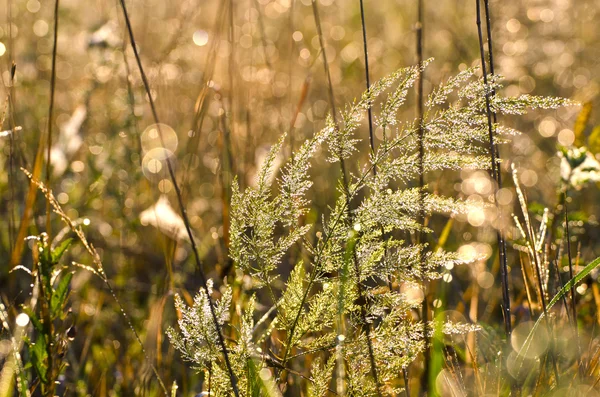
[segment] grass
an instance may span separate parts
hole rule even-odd
[[[7,259],[0,271],[0,395],[314,395],[594,395],[600,378],[598,338],[597,229],[598,136],[594,9],[592,2],[506,3],[485,0],[462,4],[308,0],[148,3],[119,1],[118,7],[100,4],[9,2],[0,36],[0,54],[5,100],[0,138],[0,212],[8,221],[0,231],[0,256]],[[559,96],[583,102],[581,108]]]

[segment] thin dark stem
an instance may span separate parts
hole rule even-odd
[[[14,183],[15,179],[15,148],[16,142],[14,134],[12,132],[9,137],[9,175],[10,199],[7,207],[9,214],[9,249],[14,252],[15,244],[15,233],[16,223],[14,209],[16,193],[15,189],[16,183]],[[15,89],[14,80],[16,69],[13,50],[14,44],[12,33],[13,20],[12,13],[12,0],[6,2],[6,9],[8,29],[8,58],[11,62],[11,77],[8,96],[7,100],[7,104],[9,111],[8,115],[10,128],[14,132],[16,125],[14,121],[14,99]]]
[[[232,153],[231,138],[235,133],[235,113],[234,109],[235,75],[235,17],[234,0],[229,0],[229,25],[228,36],[231,51],[228,62],[229,94],[225,103],[228,104],[228,110],[224,103],[224,112],[222,120],[223,128],[223,150],[221,171],[222,189],[222,197],[223,241],[226,256],[229,248],[229,228],[230,224],[229,211],[229,191],[231,179],[235,174],[233,166]],[[227,162],[228,170],[224,167]],[[230,123],[228,128],[227,121]]]
[[[424,70],[422,66],[423,62],[424,40],[423,32],[424,24],[424,0],[418,0],[417,8],[416,41],[417,64],[419,65],[419,74],[417,82],[417,117],[419,121],[418,134],[418,172],[419,176],[418,219],[419,224],[425,224],[424,207],[424,188],[425,184],[424,177],[424,128],[423,92]],[[424,332],[425,347],[424,356],[424,370],[421,379],[421,392],[426,393],[428,389],[428,385],[430,365],[430,351],[427,325],[429,320],[427,295],[426,290],[426,281],[424,275],[422,280],[424,292],[424,297],[421,306],[421,318],[425,327]],[[420,273],[424,274],[425,264],[426,260],[424,247],[420,252]],[[423,234],[420,230],[417,234],[417,244],[420,245],[423,239]]]
[[[362,285],[360,279],[360,270],[355,246],[353,246],[352,251],[354,270],[358,295],[360,303],[361,319],[362,325],[366,335],[371,371],[372,376],[376,386],[377,395],[381,395],[373,346],[371,338],[371,328],[367,321],[366,302]],[[335,100],[333,92],[333,86],[325,48],[321,24],[316,0],[312,0],[312,5],[324,66],[328,80],[328,84],[330,104],[334,120],[335,128],[339,128],[336,115]],[[349,184],[344,160],[340,152],[338,156],[340,162],[343,188],[346,200],[346,210],[348,218],[350,224],[352,224],[352,214],[350,210]],[[361,14],[363,18],[363,37],[365,40],[365,55],[366,53],[366,34],[364,28],[364,13],[362,7],[362,0],[361,1]],[[367,85],[370,86],[370,83],[367,76]],[[373,139],[371,130],[371,141]],[[369,117],[370,115],[370,107],[369,109]],[[370,125],[372,124],[370,119]]]
[[[208,394],[210,397],[211,392],[212,380],[212,364],[213,363],[209,364],[209,371],[208,388]]]
[[[493,52],[492,30],[491,23],[491,18],[489,4],[489,0],[484,0],[484,9],[486,21],[487,42],[490,72],[491,76],[495,76],[495,70]],[[500,164],[497,164],[497,178],[500,189],[502,185],[502,178],[500,170]],[[497,121],[497,117],[496,112],[492,114],[494,125]],[[499,158],[499,149],[496,144],[496,157]],[[491,93],[492,97],[496,94],[495,89],[493,89]]]
[[[229,120],[231,133],[234,134],[234,123],[235,119],[234,106],[234,99],[233,95],[235,88],[234,84],[235,70],[235,25],[234,20],[235,16],[234,11],[234,0],[229,0],[229,30],[228,30],[230,49],[230,54],[228,62],[229,93],[228,97],[229,111],[229,116],[227,117]]]
[[[546,301],[545,294],[542,282],[542,278],[540,268],[540,264],[538,258],[537,252],[533,252],[534,268],[535,266],[536,274],[538,280],[539,294],[542,305],[542,309],[544,314],[546,327],[547,329],[548,335],[552,335],[550,324],[550,320],[548,316],[547,305]],[[552,362],[556,380],[558,385],[559,380],[558,367],[554,353],[551,350],[549,353]],[[533,234],[530,227],[529,229],[530,235],[534,235]]]
[[[290,157],[293,164],[293,155],[295,148],[295,135],[293,131],[296,119],[300,109],[297,109],[296,113],[294,113],[293,93],[293,87],[290,83],[289,96],[290,115],[291,113],[293,115],[290,124],[289,131],[289,135]],[[289,39],[289,53],[291,57],[294,52],[295,46],[295,41],[292,34],[295,32],[294,23],[295,0],[291,0],[290,5],[290,9],[288,14],[289,32],[290,32]],[[305,80],[305,82],[301,91],[301,102],[303,102],[303,98],[305,98],[308,88],[308,84],[310,80],[310,73]],[[293,80],[293,63],[288,61],[288,78],[291,83]]]
[[[424,146],[423,137],[424,133],[423,124],[423,87],[424,71],[421,66],[423,62],[423,25],[424,21],[423,12],[423,0],[418,0],[418,19],[416,27],[416,42],[417,62],[419,66],[419,76],[417,82],[417,115],[419,122],[418,138],[419,156],[418,160],[419,176],[419,185],[422,189],[424,185],[423,165],[424,155]],[[420,199],[422,202],[422,194]]]
[[[203,265],[199,255],[195,240],[183,201],[182,194],[175,175],[171,160],[167,157],[166,162],[170,178],[173,184],[176,194],[180,212],[185,225],[186,231],[191,244],[197,269],[201,283],[208,300],[213,323],[217,331],[219,342],[229,375],[232,388],[236,397],[239,396],[236,377],[231,366],[224,339],[216,314],[214,304],[210,295],[205,274],[203,270]],[[150,106],[153,118],[157,126],[161,143],[164,146],[163,136],[157,111],[151,93],[149,83],[143,68],[137,48],[129,16],[126,7],[125,0],[120,0],[120,2],[128,31],[130,41],[147,96]]]
[[[490,68],[490,74],[495,75],[494,65],[493,50],[492,34],[490,9],[489,8],[489,0],[484,0],[484,9],[486,21],[486,27],[488,42],[487,40],[488,48],[488,52]]]
[[[9,220],[9,247],[11,251],[15,249],[15,230],[16,224],[14,207],[16,194],[15,171],[15,154],[16,140],[14,135],[12,132],[9,137],[9,175],[10,199],[8,204]],[[9,107],[9,116],[8,114],[10,128],[14,132],[16,128],[13,112],[14,112],[14,78],[16,69],[16,65],[13,60],[11,70],[11,79],[7,104]],[[12,23],[9,10],[9,24],[13,24]],[[11,6],[11,2],[8,3],[9,9]]]
[[[569,279],[573,279],[574,275],[573,271],[570,239],[569,224],[568,218],[567,199],[567,194],[565,191],[564,195],[565,223],[565,232],[566,244],[569,268]],[[575,327],[577,323],[576,301],[575,288],[574,284],[571,289],[571,295],[572,311],[574,323]]]
[[[579,374],[582,378],[584,375],[584,367],[582,362],[581,347],[578,331],[576,300],[575,287],[574,284],[571,288],[572,321],[575,334],[578,352],[579,370]],[[565,190],[564,197],[565,219],[565,235],[569,269],[569,278],[571,281],[574,277],[573,266],[570,237],[567,202],[568,194]]]
[[[223,234],[223,240],[226,257],[229,249],[229,239],[230,217],[229,212],[230,192],[230,188],[232,178],[236,173],[234,168],[231,141],[231,132],[227,124],[227,119],[226,115],[228,114],[225,103],[222,102],[223,114],[221,117],[222,130],[222,151],[220,172],[222,193],[222,212]]]
[[[361,302],[361,313],[363,324],[365,328],[368,342],[369,356],[371,363],[371,372],[376,384],[378,396],[379,394],[379,382],[373,348],[370,338],[370,326],[366,324],[366,310],[365,306],[366,302]],[[368,53],[368,48],[365,17],[364,6],[363,0],[360,1],[361,24],[362,28],[363,46],[365,62],[365,79],[367,91],[371,89],[370,81],[370,77]],[[357,284],[359,297],[363,298],[364,294],[360,280],[360,270],[358,266],[358,260],[356,254],[356,249],[354,245],[352,248],[355,274],[357,278]],[[368,115],[369,139],[370,143],[371,153],[375,154],[375,148],[373,126],[372,108],[369,106],[367,111]],[[373,166],[373,175],[376,175],[377,171],[377,167]]]
[[[365,78],[367,91],[371,89],[370,80],[369,64],[368,53],[368,43],[367,38],[365,17],[364,6],[363,0],[360,0],[361,24],[362,29],[363,45],[365,64]],[[371,154],[375,154],[376,148],[375,148],[373,128],[372,113],[372,109],[370,106],[368,109],[368,120],[369,134]],[[381,233],[385,241],[387,237],[383,227],[381,227]],[[377,173],[377,169],[376,164],[373,168],[373,175],[375,176]],[[392,290],[392,284],[390,280],[388,283],[388,287]],[[385,127],[383,131],[384,145],[385,143]],[[385,251],[387,254],[387,243],[386,245]]]
[[[312,8],[316,25],[317,33],[319,40],[320,47],[327,79],[328,83],[328,92],[330,105],[333,119],[337,127],[337,114],[333,90],[333,86],[331,78],[330,70],[325,49],[325,47],[322,30],[318,8],[316,0],[312,0]]]
[[[139,162],[141,167],[142,163],[142,150],[141,135],[138,126],[137,117],[135,114],[135,96],[130,78],[131,74],[129,63],[127,59],[126,50],[126,45],[124,39],[123,52],[123,60],[125,65],[126,75],[125,79],[127,84],[128,100],[130,108],[131,119],[130,124],[133,127],[136,138],[136,142],[137,146],[136,149],[139,156]]]
[[[500,171],[497,165],[497,149],[495,143],[494,131],[490,103],[490,94],[488,91],[488,85],[487,70],[483,42],[483,38],[481,22],[481,7],[480,0],[476,0],[476,21],[478,33],[479,45],[483,77],[485,89],[485,96],[486,112],[489,136],[491,164],[491,176],[496,182],[495,194],[500,187],[501,180],[499,177]],[[508,280],[508,268],[506,260],[506,253],[505,242],[501,231],[497,229],[497,242],[498,244],[501,275],[503,306],[503,314],[506,333],[509,337],[512,331],[510,308],[510,300]]]
[[[486,21],[487,40],[490,71],[491,76],[495,76],[495,70],[492,34],[491,17],[489,4],[489,0],[484,0],[484,9]],[[499,249],[499,259],[505,268],[507,268],[507,259],[506,242],[503,234],[500,232],[501,243]],[[496,177],[498,189],[502,189],[502,175],[500,163],[498,163]],[[495,150],[496,158],[500,160],[499,146],[495,144]],[[497,122],[497,114],[493,112],[492,119],[494,126]],[[491,93],[492,98],[496,94],[495,89],[493,89]],[[506,273],[506,285],[508,285],[507,271]],[[499,213],[499,219],[502,220],[502,213]],[[510,327],[510,318],[508,324]]]
[[[409,377],[408,372],[408,368],[403,368],[403,375],[405,387],[405,393],[407,397],[410,397],[411,394],[410,390]]]
[[[42,388],[41,386],[42,395],[46,397],[50,396],[54,396],[55,387],[54,378],[55,373],[54,364],[54,355],[53,351],[54,341],[54,326],[50,314],[49,300],[48,297],[52,295],[52,292],[47,290],[48,285],[45,280],[47,276],[43,276],[47,271],[41,266],[50,266],[42,260],[38,263],[37,274],[37,280],[40,290],[40,295],[42,298],[40,306],[40,316],[43,322],[43,336],[46,340],[46,344],[45,348],[47,357],[46,361],[47,369],[47,379],[42,381]]]
[[[360,0],[360,5],[361,21],[363,42],[363,46],[365,62],[365,74],[366,86],[367,90],[370,90],[370,75],[369,68],[368,49],[366,28],[364,7],[363,0]],[[372,110],[370,106],[368,109],[368,117],[369,135],[371,152],[375,154],[375,148],[373,127],[372,114]],[[374,167],[373,169],[373,173],[376,174],[378,168]]]
[[[46,176],[45,184],[50,188],[51,156],[53,121],[54,104],[56,80],[57,41],[59,22],[58,18],[59,0],[55,0],[54,16],[53,44],[51,73],[50,92],[50,100],[48,114],[47,141],[46,147],[47,151]],[[46,204],[46,232],[48,236],[49,242],[51,242],[51,205],[49,199]]]

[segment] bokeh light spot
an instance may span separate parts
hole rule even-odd
[[[193,42],[198,46],[205,46],[208,42],[209,36],[207,32],[203,30],[197,30],[193,35]]]

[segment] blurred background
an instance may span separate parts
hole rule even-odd
[[[61,0],[59,7],[58,46],[50,187],[70,218],[85,221],[84,232],[100,252],[106,272],[165,381],[183,384],[184,396],[199,391],[197,377],[184,364],[165,339],[164,330],[175,323],[172,291],[195,293],[200,286],[187,243],[178,240],[178,232],[176,202],[165,159],[172,159],[208,276],[221,279],[230,267],[226,252],[228,187],[235,176],[242,187],[253,185],[256,172],[272,143],[285,131],[290,132],[282,162],[290,150],[322,127],[329,108],[327,83],[311,0],[214,0],[130,1],[128,7],[139,52],[151,86],[166,144],[161,146],[118,2]],[[10,271],[30,183],[18,167],[32,170],[40,141],[47,130],[54,23],[54,3],[35,0],[4,0],[0,8],[0,64],[3,131],[23,127],[0,138],[0,296],[12,314],[31,293],[31,278],[25,272]],[[585,135],[600,123],[599,82],[600,50],[599,3],[595,0],[491,1],[495,71],[506,78],[500,96],[527,94],[559,96],[593,104]],[[79,332],[69,352],[68,387],[76,395],[141,395],[157,386],[131,333],[101,281],[88,272],[78,271],[73,280],[72,311]],[[569,146],[575,142],[574,123],[580,108],[572,107],[532,113],[522,117],[501,117],[500,122],[524,132],[501,149],[505,174],[505,213],[515,211],[509,164],[515,164],[534,213],[556,206],[560,167],[556,145]],[[466,67],[480,65],[474,1],[424,1],[424,58],[436,58],[425,71],[424,92]],[[358,0],[317,0],[337,110],[365,91],[363,44]],[[417,1],[364,1],[371,82],[416,62]],[[447,248],[488,255],[489,261],[474,267],[453,270],[459,293],[474,278],[481,284],[480,319],[500,329],[502,322],[498,308],[499,282],[491,265],[495,236],[490,217],[474,215],[456,219]],[[573,230],[581,244],[581,256],[590,259],[600,255],[597,239],[598,193],[594,186],[571,193],[570,211],[581,214],[581,224]],[[490,196],[493,187],[485,171],[466,171],[425,176],[430,190],[463,197]],[[320,157],[311,170],[314,177],[312,221],[317,221],[334,201],[338,168]],[[45,204],[42,194],[37,194],[27,235],[45,231]],[[401,109],[400,120],[412,121],[416,115],[414,94]],[[69,251],[67,261],[90,263],[81,244]],[[368,128],[359,129],[362,162],[369,156]],[[26,247],[17,262],[31,269],[31,250]],[[439,234],[447,220],[434,218],[430,226]],[[173,227],[158,230],[154,213]],[[8,340],[2,335],[0,361],[8,350]],[[56,216],[52,221],[54,235],[64,226]],[[592,299],[590,291],[581,289],[581,299]],[[383,137],[376,131],[376,145]]]

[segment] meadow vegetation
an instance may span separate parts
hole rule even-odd
[[[600,175],[600,122],[598,118],[598,12],[593,1],[550,0],[457,2],[340,0],[173,1],[51,2],[6,0],[0,11],[0,70],[3,82],[0,139],[0,396],[413,396],[600,395],[600,314],[598,206]]]

